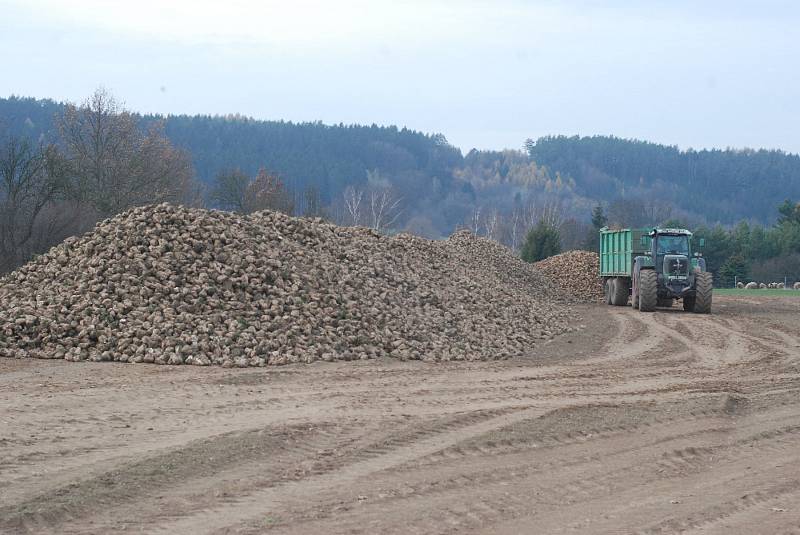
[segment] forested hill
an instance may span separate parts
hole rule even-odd
[[[320,123],[295,123],[283,121],[262,121],[240,116],[160,116],[144,115],[139,117],[143,127],[163,119],[166,134],[175,145],[188,151],[199,179],[208,184],[222,169],[239,168],[249,174],[255,174],[262,167],[281,177],[290,188],[300,191],[312,184],[328,202],[350,185],[358,186],[367,183],[367,172],[395,183],[405,191],[429,190],[434,179],[440,186],[448,187],[454,169],[463,162],[461,152],[447,143],[443,136],[426,134],[395,126],[327,125]],[[53,135],[54,117],[63,111],[65,105],[51,100],[12,97],[0,100],[0,131],[44,140]]]
[[[608,200],[621,197],[660,200],[671,203],[676,209],[683,210],[713,222],[731,223],[740,219],[752,219],[767,223],[774,222],[776,206],[785,199],[800,199],[800,156],[776,150],[680,150],[676,147],[606,136],[578,137],[558,136],[529,140],[526,144],[529,156],[538,163],[574,177],[578,193],[593,198]]]
[[[800,199],[800,156],[772,150],[686,150],[647,142],[609,137],[546,137],[526,142],[527,151],[472,151],[464,155],[440,136],[389,126],[330,125],[256,120],[239,116],[138,116],[142,126],[162,119],[169,140],[189,153],[198,179],[209,184],[221,169],[238,168],[253,176],[260,167],[278,175],[297,196],[312,185],[334,213],[342,213],[346,186],[364,189],[389,186],[402,201],[402,215],[397,222],[398,228],[430,236],[444,236],[460,225],[490,228],[499,215],[509,220],[527,209],[530,218],[539,217],[542,207],[556,207],[560,217],[586,223],[595,204],[604,203],[614,224],[637,225],[660,223],[657,219],[678,218],[690,225],[713,223],[733,224],[744,218],[772,225],[777,217],[776,207],[785,199]],[[52,100],[13,97],[0,99],[0,137],[7,134],[28,136],[34,139],[55,139],[54,118],[65,106]]]

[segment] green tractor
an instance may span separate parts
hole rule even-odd
[[[701,253],[692,251],[692,233],[684,229],[664,228],[611,230],[603,227],[600,231],[601,244],[600,253],[600,275],[603,280],[606,304],[626,306],[630,298],[633,306],[643,312],[652,312],[657,307],[671,307],[675,301],[682,301],[684,310],[697,313],[710,313],[712,301],[712,275],[706,269],[706,263]],[[704,239],[700,238],[698,248],[704,247]]]

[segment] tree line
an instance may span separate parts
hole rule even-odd
[[[774,225],[764,226],[743,221],[732,227],[725,227],[718,225],[711,227],[703,225],[694,230],[695,237],[705,238],[706,244],[703,253],[718,285],[731,288],[736,281],[783,282],[785,277],[790,283],[800,280],[800,203],[786,199],[777,209],[778,219]]]
[[[680,150],[676,147],[636,140],[621,139],[611,136],[572,137],[562,136],[550,136],[525,142],[530,157],[539,164],[556,169],[574,179],[579,194],[609,202],[616,198],[637,199],[656,199],[662,204],[669,204],[686,219],[696,223],[719,223],[731,225],[743,219],[765,224],[775,220],[775,206],[787,198],[800,198],[800,156],[778,150],[746,149]]]
[[[795,224],[784,213],[791,202],[776,213],[772,202],[769,215],[756,211],[742,222],[708,218],[716,205],[739,206],[723,187],[719,196],[708,191],[725,182],[724,174],[742,164],[727,182],[747,184],[755,207],[768,204],[776,194],[771,186],[757,187],[785,180],[780,192],[794,192],[800,169],[797,156],[774,151],[684,151],[650,143],[609,138],[545,138],[527,143],[526,150],[471,151],[464,156],[441,136],[390,127],[260,121],[238,116],[143,116],[125,110],[107,91],[99,90],[79,105],[14,97],[0,100],[0,254],[0,270],[9,270],[67,237],[88,230],[96,221],[137,205],[165,201],[244,212],[269,208],[296,215],[324,218],[341,224],[368,226],[380,231],[403,231],[438,239],[461,227],[506,245],[533,261],[566,249],[597,249],[600,226],[642,227],[673,222],[708,238],[707,257],[718,281],[728,283],[729,276],[773,278],[777,272],[796,270],[798,249]]]
[[[376,176],[405,201],[403,212],[396,222],[399,229],[419,232],[429,237],[444,237],[458,227],[468,225],[478,207],[484,215],[495,212],[511,214],[515,207],[532,201],[558,204],[565,217],[585,221],[598,200],[608,206],[609,214],[637,208],[623,204],[641,199],[694,225],[735,225],[742,219],[765,226],[775,222],[775,206],[787,198],[800,198],[800,157],[775,150],[685,150],[649,142],[604,136],[582,137],[555,136],[526,141],[525,150],[473,151],[463,154],[440,134],[428,134],[393,126],[299,123],[257,120],[241,116],[130,115],[144,131],[157,124],[174,147],[188,153],[198,182],[204,186],[206,198],[218,173],[237,169],[253,177],[263,168],[279,178],[294,193],[297,206],[302,208],[305,189],[314,188],[322,202],[344,212],[342,197],[347,189],[373,190]],[[59,137],[54,118],[62,114],[66,105],[48,100],[13,97],[0,100],[0,128],[14,135],[49,142]],[[654,214],[645,212],[638,215],[640,221],[651,221]]]

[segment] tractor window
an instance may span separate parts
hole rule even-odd
[[[679,254],[688,256],[689,252],[688,245],[688,236],[674,236],[662,235],[658,237],[658,248],[657,253],[658,255],[671,254]]]

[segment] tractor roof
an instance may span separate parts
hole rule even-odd
[[[664,234],[669,235],[683,235],[690,236],[693,234],[688,230],[684,229],[670,228],[653,228],[650,234],[652,236],[657,234],[660,235]]]

